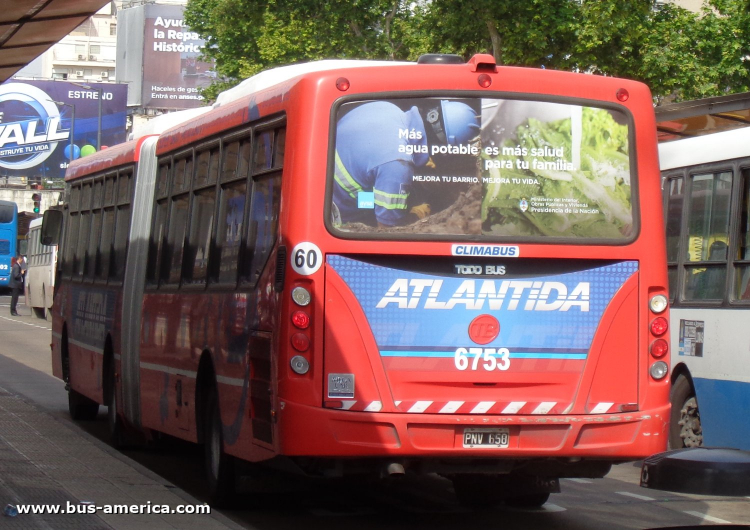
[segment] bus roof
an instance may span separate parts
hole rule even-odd
[[[696,137],[661,143],[659,145],[659,155],[660,167],[662,171],[676,168],[690,166],[722,160],[729,160],[741,157],[747,156],[748,150],[747,146],[750,141],[750,128],[745,127]]]
[[[243,81],[238,85],[219,94],[212,108],[217,108],[252,94],[307,73],[351,68],[416,64],[408,62],[362,60],[322,60],[278,67],[261,72]]]
[[[140,144],[145,140],[145,137],[138,140],[129,141],[104,149],[93,154],[73,161],[66,172],[65,180],[70,181],[97,171],[103,171],[109,169],[114,169],[120,166],[136,162],[138,158]]]
[[[154,117],[142,126],[132,132],[128,140],[136,140],[143,137],[162,133],[178,124],[198,116],[212,109],[209,105],[180,111],[167,113]]]

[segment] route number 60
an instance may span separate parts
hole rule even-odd
[[[321,267],[323,259],[321,250],[313,242],[303,242],[296,245],[293,249],[291,255],[291,264],[293,269],[298,273],[302,275],[309,275],[313,274]]]

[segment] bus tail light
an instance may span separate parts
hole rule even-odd
[[[649,301],[649,307],[653,313],[658,314],[662,313],[667,309],[668,305],[668,301],[666,296],[662,294],[659,294],[652,297]]]
[[[658,337],[664,335],[668,328],[668,322],[666,318],[662,317],[658,317],[652,321],[650,326],[652,334]]]
[[[310,342],[309,338],[305,335],[301,333],[296,333],[291,336],[291,344],[297,351],[304,352],[308,350],[310,346]]]
[[[292,312],[291,318],[291,322],[294,327],[290,337],[290,342],[293,349],[301,353],[308,352],[311,346],[310,327],[312,318],[308,309],[297,309]],[[291,293],[292,301],[301,308],[307,308],[313,299],[311,293],[306,287],[298,286],[292,289]],[[290,359],[290,366],[293,372],[299,375],[303,375],[309,372],[310,366],[310,361],[304,356],[297,354]]]
[[[297,356],[292,357],[290,364],[293,371],[298,374],[302,375],[306,374],[309,370],[309,363],[306,358],[300,355],[295,355]]]
[[[308,329],[310,322],[310,318],[308,314],[303,311],[298,310],[293,313],[291,319],[294,326],[299,329]]]
[[[650,350],[651,355],[656,358],[661,358],[665,356],[668,351],[668,344],[666,340],[662,339],[658,339],[651,343]]]
[[[657,380],[661,380],[667,375],[668,371],[668,365],[663,361],[659,361],[655,363],[650,367],[650,373],[653,378]]]

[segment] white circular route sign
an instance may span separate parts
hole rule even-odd
[[[313,274],[318,271],[322,264],[323,260],[323,256],[321,251],[318,246],[311,242],[301,242],[294,247],[291,256],[291,264],[293,269],[298,273],[305,276]]]

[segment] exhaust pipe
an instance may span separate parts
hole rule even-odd
[[[390,477],[395,476],[405,476],[405,470],[402,464],[394,462],[387,465],[385,469],[385,474]]]

